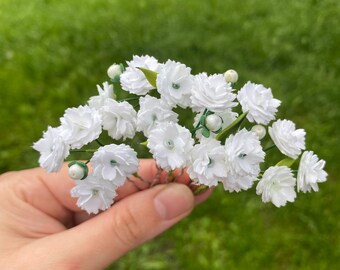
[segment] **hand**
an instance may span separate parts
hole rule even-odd
[[[192,192],[186,185],[177,183],[161,184],[139,192],[136,185],[127,181],[125,185],[119,189],[117,202],[110,209],[95,216],[87,214],[76,206],[76,199],[70,197],[69,191],[75,183],[67,176],[67,166],[64,166],[60,173],[49,174],[39,168],[16,172],[6,173],[0,176],[0,261],[1,269],[102,269],[129,251],[161,233],[188,215],[196,204],[201,202],[209,196],[210,190],[194,197]],[[141,160],[139,175],[151,183],[157,173],[154,161],[150,160]],[[189,183],[189,177],[185,174],[176,179],[182,183]]]

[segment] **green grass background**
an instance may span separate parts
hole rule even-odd
[[[336,0],[276,0],[213,0],[209,1],[189,0],[141,0],[137,1],[71,0],[0,0],[0,172],[37,166],[38,155],[31,148],[32,143],[40,138],[47,125],[57,126],[65,108],[85,103],[88,97],[96,93],[95,85],[107,80],[106,69],[110,64],[131,59],[133,54],[150,54],[162,61],[173,59],[184,63],[193,68],[193,73],[204,71],[211,73],[220,73],[230,68],[236,69],[240,76],[239,87],[248,80],[271,87],[275,96],[283,101],[278,117],[291,119],[307,131],[307,147],[327,161],[328,181],[320,186],[320,192],[312,194],[298,194],[296,202],[279,209],[269,204],[263,204],[253,189],[239,194],[230,194],[217,189],[207,203],[197,208],[191,216],[163,235],[130,253],[113,265],[111,269],[340,269],[340,232],[339,145],[340,93],[339,84],[340,62],[340,2]]]

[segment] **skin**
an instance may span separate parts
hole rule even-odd
[[[158,235],[188,215],[196,205],[204,201],[210,195],[211,189],[197,196],[193,196],[192,192],[187,185],[190,180],[186,174],[177,177],[176,183],[162,184],[151,187],[146,182],[152,183],[157,173],[157,169],[153,160],[141,160],[139,174],[145,182],[135,178],[134,182],[127,181],[125,185],[118,189],[118,199],[110,209],[97,215],[90,215],[76,207],[76,198],[71,198],[69,191],[74,186],[74,182],[67,175],[67,166],[65,165],[60,172],[50,174],[39,168],[7,173],[0,176],[0,260],[1,269],[103,269],[126,253]],[[164,183],[164,172],[162,178]]]

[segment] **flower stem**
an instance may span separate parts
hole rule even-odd
[[[80,152],[78,153],[93,153],[97,151],[97,149],[71,149],[70,152],[76,153]]]
[[[104,146],[105,145],[98,140],[100,139],[96,139],[96,141],[100,146]]]
[[[206,190],[210,188],[209,187],[205,185],[200,185],[198,188],[193,191],[194,195],[198,195],[202,193]]]
[[[274,144],[264,149],[263,151],[266,152],[274,148],[276,148],[276,145]]]
[[[137,100],[140,98],[138,97],[130,97],[128,98],[127,98],[120,100],[120,102],[127,101],[132,101]]]

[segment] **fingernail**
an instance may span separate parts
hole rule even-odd
[[[161,218],[165,220],[169,220],[174,218],[182,214],[189,212],[193,208],[194,202],[194,198],[192,193],[189,188],[182,184],[168,184],[165,188],[156,195],[154,199],[154,205],[156,210]]]

